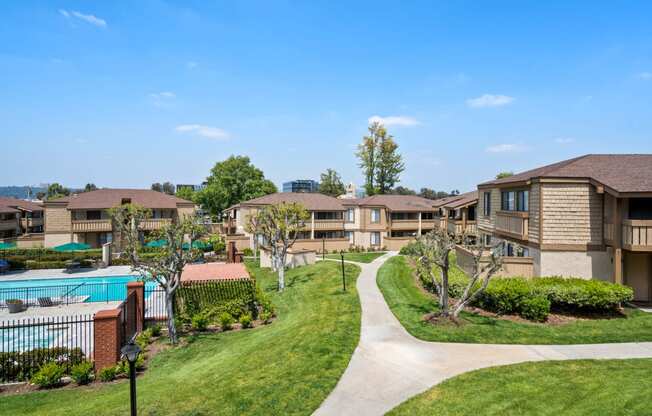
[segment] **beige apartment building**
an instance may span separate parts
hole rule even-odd
[[[254,247],[254,237],[245,231],[245,224],[248,216],[263,206],[281,203],[301,203],[310,213],[310,218],[293,247],[300,249],[310,249],[320,251],[324,248],[329,251],[344,250],[355,247],[397,250],[418,236],[441,226],[442,221],[439,215],[439,209],[433,206],[434,201],[416,196],[408,195],[376,195],[360,199],[352,198],[335,198],[321,194],[311,193],[276,193],[241,203],[226,210],[223,225],[223,231],[227,237],[227,241],[235,241],[238,248]],[[470,199],[457,208],[466,210],[473,203]],[[459,195],[455,200],[462,199]]]
[[[635,289],[635,300],[652,301],[652,155],[586,155],[514,175],[510,177],[483,183],[478,186],[479,199],[477,216],[478,232],[486,244],[497,242],[504,245],[506,255],[519,257],[530,264],[532,276],[550,276],[554,275],[593,278],[627,284]]]
[[[476,213],[478,201],[478,195],[477,191],[474,191],[437,200],[435,200],[433,205],[437,210],[437,216],[440,222],[440,226],[448,230],[448,233],[457,237],[464,235],[471,237],[477,237],[477,226]]]
[[[43,245],[43,227],[44,209],[42,205],[29,201],[12,198],[0,197],[0,242],[7,243],[15,243],[17,247],[22,248],[41,246]]]
[[[151,211],[151,217],[141,224],[141,230],[144,236],[150,232],[158,229],[163,225],[188,215],[193,215],[196,208],[192,202],[159,192],[150,190],[126,189],[101,189],[96,191],[86,192],[52,200],[45,202],[45,230],[44,239],[45,247],[52,247],[71,242],[85,243],[96,249],[108,242],[119,242],[108,212],[110,208],[129,203],[141,206]]]

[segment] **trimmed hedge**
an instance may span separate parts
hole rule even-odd
[[[58,252],[51,249],[36,248],[32,249],[14,249],[2,250],[2,258],[8,261],[10,268],[14,270],[25,269],[34,269],[65,268],[65,262],[74,259],[82,262],[83,265],[90,266],[93,260],[97,260],[102,258],[102,254],[101,249],[96,249],[72,252]]]
[[[53,362],[59,364],[64,370],[64,374],[69,374],[73,366],[85,361],[85,356],[80,348],[55,347],[53,348],[41,348],[23,352],[0,352],[0,381],[27,381],[45,364]]]
[[[180,319],[185,322],[191,322],[192,318],[198,315],[203,314],[214,320],[223,312],[227,312],[236,317],[248,312],[257,315],[259,303],[257,297],[256,282],[252,279],[240,279],[238,280],[224,280],[195,282],[183,284],[177,291],[175,295],[175,311]]]

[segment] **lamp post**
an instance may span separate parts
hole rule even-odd
[[[142,349],[136,344],[132,341],[130,342],[121,349],[121,356],[124,360],[126,358],[129,363],[130,392],[131,416],[137,416],[136,395],[136,384],[135,363]]]
[[[345,269],[344,258],[344,254],[343,250],[340,251],[341,261],[342,275],[343,291],[346,292],[346,286]]]

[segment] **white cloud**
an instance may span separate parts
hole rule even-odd
[[[503,95],[484,94],[484,95],[466,100],[467,105],[472,108],[479,108],[498,107],[507,105],[513,102],[514,98],[509,96]]]
[[[180,125],[175,128],[176,131],[182,133],[188,133],[193,134],[207,138],[217,140],[223,140],[228,138],[229,134],[225,130],[215,127],[208,126],[196,124],[188,124],[184,125]]]
[[[198,65],[198,63],[194,61],[189,61],[186,63],[186,67],[189,69],[193,69],[197,67]]]
[[[569,137],[560,137],[555,139],[555,142],[559,144],[569,144],[575,142],[575,138]]]
[[[80,12],[72,10],[68,11],[60,8],[59,13],[67,19],[73,18],[73,17],[84,21],[98,27],[106,27],[107,25],[106,21],[94,15],[90,14],[84,14]]]
[[[392,126],[407,126],[405,127],[420,125],[419,121],[413,117],[405,116],[391,116],[383,117],[376,115],[369,117],[368,122],[370,124],[377,122],[387,127]]]
[[[517,144],[499,144],[490,146],[486,147],[486,152],[491,153],[509,153],[520,152],[526,150],[524,146]]]
[[[652,72],[642,72],[636,75],[637,78],[643,80],[647,81],[648,80],[652,80]]]
[[[176,94],[172,92],[166,91],[163,92],[150,94],[150,97],[156,99],[167,99],[176,98]]]

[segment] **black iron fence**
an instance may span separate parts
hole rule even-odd
[[[58,362],[68,374],[71,367],[84,360],[89,359],[93,349],[93,315],[79,315],[77,316],[61,316],[30,318],[0,321],[0,382],[27,381],[44,364],[48,362]]]
[[[46,306],[65,305],[86,302],[100,302],[121,301],[126,298],[127,290],[125,283],[113,283],[106,282],[102,283],[80,283],[72,285],[41,286],[10,288],[4,288],[0,289],[0,308],[7,308],[7,301],[16,300],[20,300],[24,307],[35,306],[48,307]]]

